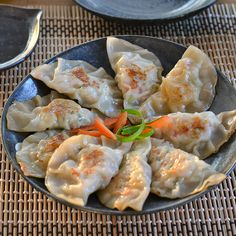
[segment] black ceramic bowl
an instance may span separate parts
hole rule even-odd
[[[15,100],[20,101],[30,99],[37,94],[41,95],[45,95],[49,93],[50,89],[40,81],[33,79],[29,74],[18,86],[9,98],[3,110],[1,131],[4,146],[8,157],[17,171],[34,187],[38,190],[57,201],[72,207],[81,209],[85,211],[89,211],[110,214],[142,214],[176,207],[197,198],[210,190],[184,198],[172,200],[158,197],[154,195],[150,194],[141,212],[136,212],[130,209],[123,212],[106,208],[100,203],[95,194],[92,194],[89,198],[87,205],[84,207],[78,207],[56,197],[48,191],[44,184],[44,180],[36,178],[24,176],[15,158],[15,144],[22,141],[30,133],[19,133],[11,131],[7,129],[6,116],[9,107]],[[117,36],[145,48],[156,54],[159,58],[164,68],[164,74],[166,74],[175,64],[181,57],[186,48],[184,46],[168,41],[156,38],[141,36]],[[51,63],[57,60],[58,57],[62,57],[66,59],[80,60],[84,60],[96,67],[104,67],[109,74],[114,75],[109,63],[106,51],[106,38],[102,38],[75,47],[59,54],[45,63]],[[218,82],[216,88],[216,95],[210,110],[216,113],[228,110],[236,109],[236,93],[234,89],[225,77],[218,71]],[[235,166],[236,146],[236,133],[231,138],[219,151],[219,152],[206,159],[207,162],[214,166],[214,168],[223,173],[229,175]]]
[[[148,23],[164,23],[177,20],[183,19],[191,16],[196,14],[210,6],[216,2],[216,0],[98,0],[94,1],[88,0],[73,0],[78,4],[85,9],[92,13],[107,19],[115,21],[120,21],[126,23],[133,23],[137,24]]]

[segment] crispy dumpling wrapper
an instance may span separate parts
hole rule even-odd
[[[154,94],[143,103],[140,110],[146,118],[151,116],[162,115],[175,112],[199,112],[207,110],[210,106],[215,95],[215,88],[217,81],[217,74],[214,65],[206,54],[199,49],[193,46],[189,46],[182,57],[162,81],[159,91]]]
[[[176,147],[193,154],[198,156],[200,159],[204,159],[212,154],[217,152],[222,145],[227,142],[231,135],[235,132],[236,128],[236,110],[231,111],[223,112],[217,115],[210,111],[198,113],[172,113],[167,115],[163,117],[165,121],[165,125],[155,129],[154,137],[166,140],[170,142]]]
[[[124,108],[133,108],[138,109],[143,102],[151,95],[156,92],[158,87],[161,82],[161,73],[163,69],[159,60],[153,53],[143,48],[128,42],[122,39],[111,37],[107,37],[107,51],[110,63],[112,67],[116,74],[115,78],[118,83],[118,87],[120,88],[123,94],[124,100]]]
[[[87,202],[89,195],[99,189],[104,188],[107,186],[113,176],[117,173],[124,154],[130,148],[131,144],[128,143],[124,144],[117,144],[117,149],[109,148],[110,142],[103,139],[85,135],[78,135],[70,138],[63,142],[56,150],[53,154],[49,162],[46,174],[45,183],[49,191],[58,197],[78,206],[84,206]]]
[[[98,191],[98,195],[99,199],[105,206],[113,209],[116,208],[121,211],[122,211],[129,207],[134,209],[138,211],[142,210],[145,201],[148,196],[150,191],[151,175],[151,169],[147,162],[147,156],[151,149],[151,143],[149,137],[144,140],[140,141],[135,141],[130,151],[125,156],[121,164],[118,174],[114,177],[106,188]]]
[[[95,117],[93,113],[87,109],[81,107],[80,105],[73,101],[68,99],[58,98],[53,99],[52,93],[44,97],[41,97],[38,95],[32,99],[27,101],[15,101],[9,108],[7,115],[7,125],[8,129],[20,132],[24,132],[43,131],[47,129],[69,129],[78,128],[82,126],[88,125],[92,123]]]
[[[179,149],[174,148],[172,144],[163,140],[151,138],[152,146],[151,152],[149,158],[149,162],[151,166],[152,170],[152,175],[151,192],[161,197],[172,198],[170,199],[178,198],[182,198],[205,190],[209,187],[221,183],[226,177],[226,175],[217,172],[212,166],[201,160],[197,156],[188,153]]]
[[[25,175],[27,176],[31,176],[40,178],[44,178],[46,173],[48,162],[56,148],[58,148],[61,143],[65,140],[70,137],[70,133],[66,131],[48,130],[49,131],[39,132],[31,135],[24,139],[22,143],[16,143],[16,159]]]
[[[121,92],[117,88],[117,84],[115,80],[110,76],[106,72],[103,68],[96,68],[84,61],[76,60],[67,60],[59,57],[57,63],[49,64],[44,64],[37,67],[30,73],[34,78],[42,81],[50,88],[54,89],[60,93],[65,94],[69,97],[78,101],[81,106],[89,108],[94,108],[98,110],[107,116],[112,117],[116,117],[119,113],[122,108],[122,96]]]

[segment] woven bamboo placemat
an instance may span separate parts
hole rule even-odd
[[[134,216],[108,216],[99,214],[82,212],[58,203],[36,191],[16,173],[1,146],[0,175],[0,235],[77,235],[81,234],[88,235],[236,235],[236,201],[235,196],[236,186],[235,171],[219,186],[202,197],[181,207],[170,210],[146,215]],[[236,89],[236,5],[215,5],[202,13],[190,19],[158,26],[132,26],[113,23],[91,15],[77,6],[57,6],[41,7],[44,11],[41,27],[41,32],[38,44],[33,54],[25,61],[16,67],[0,73],[0,105],[1,109],[16,85],[36,66],[58,53],[73,46],[92,39],[109,35],[127,34],[146,35],[160,37],[187,45],[193,44],[201,48],[209,55],[216,65],[229,79]]]

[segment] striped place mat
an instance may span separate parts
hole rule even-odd
[[[0,174],[0,235],[28,235],[147,235],[215,235],[236,235],[236,211],[235,196],[236,186],[235,171],[219,186],[202,197],[178,208],[146,215],[130,216],[112,216],[78,211],[53,201],[34,189],[17,174],[8,159],[1,145]],[[192,44],[204,50],[211,58],[216,65],[226,76],[236,89],[236,5],[223,5],[217,4],[202,13],[191,18],[174,23],[169,23],[165,25],[130,25],[114,23],[92,15],[77,6],[57,6],[39,7],[44,10],[39,41],[37,46],[31,56],[18,66],[0,73],[1,88],[0,93],[0,104],[1,110],[7,99],[19,82],[36,66],[58,53],[77,44],[100,37],[123,34],[136,35],[146,35],[159,37],[187,45]]]

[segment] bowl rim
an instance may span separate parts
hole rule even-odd
[[[175,20],[180,20],[185,19],[194,15],[206,9],[216,3],[216,0],[204,0],[199,7],[194,8],[176,16],[159,18],[158,17],[152,18],[142,18],[138,19],[136,18],[122,17],[114,16],[110,14],[103,13],[82,2],[81,0],[73,0],[73,1],[85,10],[95,15],[105,19],[110,20],[117,22],[121,22],[135,24],[154,24],[152,23],[158,24],[172,22]]]

